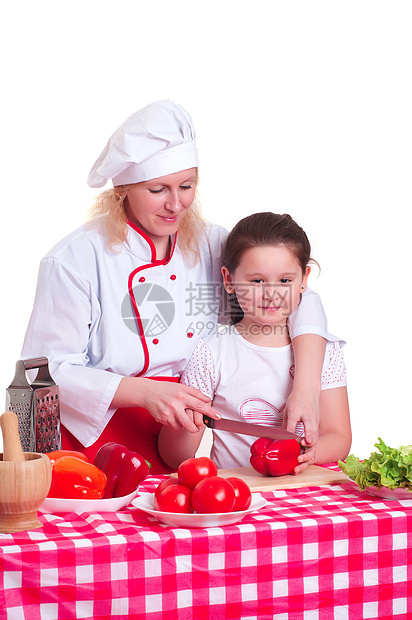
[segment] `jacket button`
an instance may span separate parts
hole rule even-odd
[[[139,278],[139,282],[145,282],[145,278],[146,277],[142,276]]]
[[[160,341],[156,338],[154,339],[153,340],[153,344],[157,345],[159,342]]]
[[[174,274],[173,273],[170,277],[171,280],[176,280],[176,275]]]

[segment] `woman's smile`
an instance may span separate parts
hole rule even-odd
[[[157,217],[159,217],[165,222],[174,223],[178,220],[177,219],[178,216],[176,215],[174,216],[160,215]]]
[[[282,310],[283,306],[277,306],[269,305],[265,306],[261,305],[258,305],[257,308],[269,312],[275,312],[281,310]]]

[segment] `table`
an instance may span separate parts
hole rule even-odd
[[[386,501],[361,492],[349,481],[343,484],[263,493],[269,504],[232,526],[186,530],[163,525],[134,507],[115,513],[40,515],[43,528],[15,534],[0,534],[0,619],[14,620],[46,618],[51,620],[121,618],[156,620],[263,619],[292,620],[390,619],[406,620],[412,618],[412,500]],[[151,493],[163,477],[150,477],[140,489]]]

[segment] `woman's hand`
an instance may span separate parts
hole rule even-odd
[[[220,419],[220,414],[210,405],[210,398],[198,390],[184,384],[165,381],[157,381],[144,378],[124,377],[120,383],[111,407],[121,407],[140,406],[147,409],[156,421],[177,430],[185,429],[192,433],[197,433],[203,426],[203,413],[215,419]]]
[[[313,334],[303,334],[294,338],[292,342],[295,360],[295,368],[293,389],[286,404],[284,419],[284,426],[288,431],[295,432],[295,428],[298,421],[304,423],[305,437],[302,441],[302,446],[306,448],[305,452],[298,457],[301,464],[295,468],[295,473],[301,473],[309,464],[315,460],[319,434],[319,428],[320,414],[319,401],[321,389],[321,373],[325,354],[326,340],[320,336]]]
[[[310,464],[314,464],[316,457],[317,444],[306,448],[298,457],[299,465],[294,468],[294,473],[299,474],[303,472]],[[304,440],[302,440],[302,446],[304,446]]]
[[[301,473],[309,464],[313,463],[316,457],[316,452],[319,435],[319,399],[316,393],[312,394],[305,392],[299,394],[297,390],[293,390],[288,399],[285,410],[283,426],[290,432],[295,432],[296,422],[302,422],[305,430],[305,436],[300,443],[305,449],[303,453],[297,458],[300,463],[293,471],[297,474]]]
[[[203,426],[203,413],[215,419],[222,417],[211,407],[210,398],[195,388],[183,384],[164,381],[162,382],[147,380],[149,384],[145,391],[145,396],[143,400],[143,405],[151,414],[155,420],[176,430],[185,429],[193,433],[197,433]],[[195,415],[190,414],[192,409]]]
[[[345,459],[350,449],[352,436],[351,429],[349,407],[347,391],[346,387],[340,387],[322,391],[319,400],[320,422],[317,428],[320,430],[316,434],[316,443],[310,444],[307,435],[302,441],[302,446],[306,448],[303,453],[298,456],[299,465],[293,470],[295,474],[301,473],[308,465],[316,463],[319,464],[334,462],[340,459]]]

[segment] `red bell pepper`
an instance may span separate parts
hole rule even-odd
[[[65,456],[71,456],[76,457],[86,462],[89,462],[88,458],[82,453],[78,451],[62,450],[56,450],[45,454],[50,458],[50,460],[52,465],[60,458],[64,457]]]
[[[145,459],[139,454],[128,450],[125,446],[114,442],[110,442],[103,445],[97,453],[93,463],[107,475],[107,484],[104,498],[125,496],[136,490],[138,486],[147,476],[149,472],[149,466]]]
[[[273,440],[265,437],[261,437],[254,442],[251,447],[250,465],[258,472],[264,475],[280,476],[293,473],[294,469],[299,463],[297,459],[301,448],[299,443],[295,439],[281,440]]]
[[[49,492],[48,497],[83,499],[99,499],[103,497],[107,481],[106,475],[94,465],[74,456],[62,456],[55,461],[52,467],[52,480]]]

